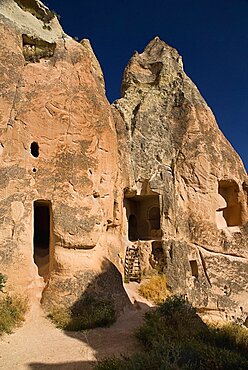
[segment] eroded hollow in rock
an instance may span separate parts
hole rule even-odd
[[[223,202],[222,206],[217,210],[217,214],[219,225],[226,226],[241,226],[241,205],[238,200],[238,196],[239,190],[238,184],[233,180],[219,180],[218,192]]]
[[[50,256],[51,246],[50,248],[51,240],[51,206],[50,202],[42,200],[38,200],[34,202],[33,209],[33,255],[34,261],[38,268],[38,274],[45,279],[48,277],[49,269]]]
[[[51,58],[54,54],[54,53],[56,47],[56,43],[50,43],[46,41],[39,39],[27,36],[28,35],[22,35],[23,47],[23,54],[26,61],[31,62],[39,62],[39,60],[43,58],[47,59]]]
[[[126,213],[128,222],[128,238],[130,241],[159,239],[161,236],[160,219],[160,215],[159,196],[155,194],[153,195],[142,195],[136,196],[129,198],[125,198],[124,205],[126,209]]]
[[[197,278],[198,278],[198,268],[197,261],[195,260],[190,260],[189,262],[190,264],[192,276],[193,276]]]
[[[54,12],[51,11],[41,3],[37,3],[37,1],[35,0],[14,0],[18,5],[19,7],[25,11],[27,11],[29,12],[38,19],[42,20],[45,23],[49,23],[55,16]]]
[[[153,241],[152,244],[152,253],[153,257],[156,262],[161,262],[163,260],[164,256],[162,245],[162,242],[160,241]]]
[[[32,142],[30,146],[30,151],[33,157],[37,158],[39,155],[39,146],[37,142]]]

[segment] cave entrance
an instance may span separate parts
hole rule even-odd
[[[34,221],[33,227],[34,225],[33,244],[33,255],[34,261],[38,268],[38,274],[46,280],[48,276],[49,270],[50,257],[51,231],[50,233],[51,227],[51,206],[49,201],[38,200],[34,202]]]
[[[126,210],[127,219],[128,223],[128,237],[129,241],[161,239],[160,214],[159,194],[153,194],[151,195],[137,195],[129,198],[125,198],[124,203]]]
[[[229,227],[230,226],[241,226],[241,205],[238,198],[239,190],[238,184],[233,180],[219,180],[218,192],[221,198],[223,204],[217,209],[217,224],[220,228],[225,226]]]

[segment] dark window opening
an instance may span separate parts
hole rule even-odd
[[[23,43],[23,54],[26,61],[36,63],[34,62],[39,62],[42,58],[47,59],[51,58],[54,54],[56,46],[56,43],[50,43],[44,40],[40,39],[33,38],[26,35],[22,35]],[[47,27],[50,28],[49,24]]]
[[[160,241],[156,241],[152,242],[152,253],[154,257],[154,260],[158,262],[159,262],[164,258],[164,254],[162,246],[162,242]]]
[[[189,260],[191,269],[192,276],[196,277],[197,279],[198,277],[198,268],[197,261],[195,260],[191,260],[190,262]]]
[[[39,155],[39,146],[37,142],[32,142],[30,146],[30,150],[33,157],[37,158]]]
[[[34,201],[34,226],[33,249],[33,255],[34,261],[38,268],[38,274],[44,278],[48,277],[47,276],[49,271],[50,245],[50,207],[48,202],[42,201]]]
[[[142,195],[136,196],[129,198],[124,198],[124,205],[126,209],[127,218],[128,222],[128,237],[130,241],[145,240],[161,239],[160,218],[159,198],[158,194],[153,194],[149,195]]]
[[[130,215],[128,221],[128,239],[131,241],[136,241],[138,238],[137,221],[136,216],[134,215]]]

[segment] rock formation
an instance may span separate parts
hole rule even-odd
[[[78,43],[63,32],[54,14],[38,0],[9,0],[0,2],[1,72],[0,123],[1,127],[0,148],[0,219],[1,223],[0,246],[0,272],[8,274],[9,288],[25,292],[32,298],[39,286],[43,293],[43,303],[48,305],[54,302],[72,304],[88,289],[115,301],[118,308],[127,302],[122,285],[126,247],[138,248],[140,255],[140,266],[143,273],[155,268],[166,274],[168,285],[173,292],[185,294],[203,312],[217,312],[224,318],[232,317],[245,323],[248,313],[248,254],[246,250],[248,231],[248,217],[247,200],[248,184],[246,172],[239,157],[220,131],[210,109],[191,80],[184,73],[181,58],[175,49],[171,48],[157,37],[149,43],[142,54],[135,53],[126,67],[122,87],[122,97],[111,106],[106,99],[102,71],[87,39]]]
[[[120,284],[122,278],[109,260],[110,256],[115,263],[118,258],[120,233],[114,234],[114,230],[119,222],[119,207],[122,203],[122,194],[117,172],[117,138],[111,108],[105,96],[102,72],[88,41],[84,40],[81,44],[64,34],[55,16],[39,1],[9,1],[1,2],[0,12],[1,57],[1,73],[2,77],[0,112],[1,122],[1,177],[0,191],[1,229],[0,241],[1,273],[7,273],[9,283],[30,294],[37,285],[44,289],[43,277],[46,284],[46,300],[54,299],[54,288],[58,299],[68,293],[72,301],[79,296],[93,279],[108,269],[111,283],[107,290],[112,294],[111,287]],[[121,292],[121,284],[115,293]]]
[[[174,291],[186,294],[193,303],[204,312],[222,312],[224,317],[230,315],[245,321],[248,308],[248,253],[246,247],[248,234],[247,223],[248,219],[247,206],[247,175],[240,158],[220,131],[210,109],[191,80],[184,74],[182,60],[177,52],[157,37],[151,41],[142,54],[135,53],[128,64],[124,73],[122,88],[122,98],[115,102],[114,106],[121,114],[126,125],[127,133],[126,141],[129,148],[129,175],[125,174],[126,181],[125,200],[130,229],[137,222],[136,235],[131,235],[132,240],[146,240],[137,242],[147,257],[143,259],[143,267],[149,267],[149,261],[166,274],[169,287]]]

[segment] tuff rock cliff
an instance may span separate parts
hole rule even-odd
[[[86,291],[114,300],[118,309],[128,303],[122,284],[127,246],[140,249],[140,269],[144,275],[154,269],[166,274],[168,285],[172,292],[185,294],[202,312],[219,314],[222,318],[234,318],[247,324],[248,306],[248,254],[246,249],[248,233],[248,217],[247,200],[248,184],[246,172],[239,157],[220,131],[210,109],[191,80],[184,74],[182,60],[178,53],[157,37],[149,43],[142,54],[135,53],[126,67],[122,87],[122,97],[111,106],[106,99],[102,71],[87,39],[78,43],[63,32],[54,14],[38,0],[0,0],[1,71],[0,122],[0,220],[1,224],[0,243],[0,272],[8,274],[9,288],[26,292],[31,298],[42,293],[44,306],[56,303],[72,304]]]
[[[196,87],[183,70],[182,60],[177,51],[156,37],[149,44],[141,54],[135,53],[125,69],[122,87],[122,98],[115,102],[114,106],[120,113],[125,123],[126,133],[125,139],[129,149],[125,167],[129,170],[123,174],[126,181],[125,197],[129,208],[133,206],[132,199],[142,206],[146,199],[158,197],[157,204],[160,211],[160,225],[156,229],[162,233],[153,235],[154,242],[142,242],[144,251],[154,257],[156,266],[166,274],[168,284],[172,290],[187,295],[194,304],[204,312],[222,312],[224,316],[232,316],[246,319],[248,307],[248,263],[247,242],[248,232],[247,223],[248,219],[247,204],[247,175],[240,158],[218,128],[213,114]],[[138,234],[147,233],[143,230],[138,230]],[[123,138],[120,138],[120,148],[123,143]]]
[[[9,283],[31,296],[43,291],[44,303],[65,298],[69,301],[75,301],[99,274],[103,274],[103,278],[98,281],[99,289],[107,294],[122,295],[121,275],[110,260],[116,261],[120,243],[120,233],[113,235],[113,226],[118,223],[118,204],[122,204],[122,194],[118,176],[117,137],[111,108],[105,96],[103,77],[100,67],[87,40],[78,43],[64,33],[54,15],[40,1],[17,1],[9,0],[0,2],[1,67],[1,101],[0,105],[1,129],[1,161],[0,190],[1,229],[0,240],[1,272],[7,274]]]

